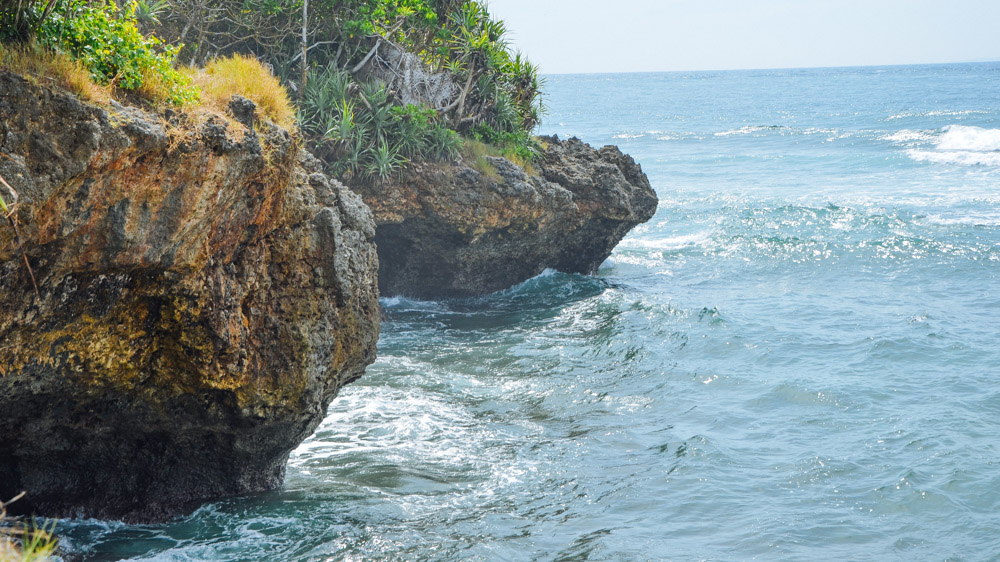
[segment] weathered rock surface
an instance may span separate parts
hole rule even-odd
[[[644,173],[635,161],[612,145],[597,150],[575,138],[564,141],[550,136],[542,140],[548,145],[543,160],[535,165],[538,174],[529,176],[522,168],[503,158],[486,157],[493,170],[479,171],[464,164],[420,164],[407,171],[402,181],[395,185],[358,189],[375,214],[380,270],[379,283],[382,294],[427,298],[472,296],[505,289],[551,268],[570,273],[594,273],[631,228],[652,218],[658,201]]]
[[[315,429],[340,386],[358,377],[374,358],[379,322],[374,225],[369,211],[353,193],[320,173],[320,167],[283,131],[267,124],[250,129],[239,123],[253,120],[244,99],[232,103],[235,121],[218,116],[199,120],[173,117],[174,125],[133,108],[102,109],[8,73],[0,73],[0,174],[21,194],[18,215],[25,247],[42,293],[36,297],[8,227],[0,227],[0,499],[26,489],[28,497],[10,507],[54,516],[86,516],[143,521],[163,519],[206,499],[271,489],[282,483],[288,453]]]

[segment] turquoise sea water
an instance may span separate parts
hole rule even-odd
[[[137,526],[90,521],[62,525],[66,549],[87,559],[226,560],[496,559],[855,560],[1000,560],[1000,63],[879,68],[566,76],[548,78],[550,112],[541,132],[578,136],[593,144],[617,143],[641,163],[662,200],[656,218],[629,235],[597,278],[550,272],[507,291],[479,299],[439,302],[387,299],[379,361],[336,400],[319,432],[293,453],[284,490],[259,496],[213,503],[169,525]]]

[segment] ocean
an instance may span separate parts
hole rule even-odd
[[[475,299],[434,302],[388,298],[378,361],[334,401],[320,430],[291,455],[285,487],[272,493],[212,503],[169,524],[142,526],[93,521],[62,522],[63,549],[86,560],[832,560],[1000,560],[1000,63],[900,67],[548,76],[547,115],[540,133],[579,137],[593,145],[616,144],[641,163],[660,199],[659,212],[625,239],[596,277],[549,272],[506,291]]]

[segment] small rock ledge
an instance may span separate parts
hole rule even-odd
[[[358,189],[375,214],[380,269],[379,288],[384,296],[400,295],[420,298],[469,297],[505,289],[551,268],[570,273],[593,274],[618,243],[635,226],[649,220],[656,211],[657,198],[640,166],[614,146],[595,149],[575,138],[563,141],[555,137],[542,137],[547,148],[534,176],[504,158],[487,157],[491,169],[484,173],[465,164],[419,164],[408,170],[403,180],[394,185]]]

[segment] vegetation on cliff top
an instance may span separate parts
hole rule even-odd
[[[224,53],[249,52],[270,65],[298,100],[299,124],[311,148],[330,164],[330,171],[348,180],[364,178],[382,181],[398,173],[406,161],[455,158],[459,142],[451,130],[498,147],[502,153],[530,162],[539,152],[531,133],[542,115],[541,84],[537,67],[509,47],[505,23],[492,19],[484,2],[456,0],[222,0],[208,5],[200,0],[176,0],[161,14],[156,31],[169,40],[186,43],[179,55],[182,61],[196,65]],[[394,73],[385,51],[388,46],[416,55],[429,71],[447,74],[458,91],[441,107],[407,107],[395,89],[380,83],[370,75]]]
[[[19,45],[7,45],[0,43],[0,68],[18,72],[33,80],[48,80],[73,93],[82,99],[100,103],[107,103],[110,98],[110,88],[94,82],[89,71],[83,64],[64,53],[33,44]]]
[[[300,124],[315,154],[329,165],[330,170],[336,175],[350,181],[356,178],[379,182],[394,177],[408,160],[454,159],[459,155],[462,142],[460,136],[439,120],[436,111],[424,106],[396,104],[386,84],[379,82],[355,84],[348,72],[329,69],[311,74],[300,109]]]
[[[463,143],[459,135],[496,146],[501,154],[529,163],[539,151],[531,134],[542,114],[541,85],[537,68],[508,46],[504,22],[493,19],[482,0],[198,0],[132,0],[120,6],[112,0],[0,0],[0,40],[9,44],[0,48],[0,64],[15,69],[35,66],[84,98],[99,100],[114,92],[160,104],[189,106],[199,102],[221,110],[234,92],[254,100],[271,120],[289,128],[294,113],[307,143],[328,165],[330,171],[347,180],[384,181],[396,176],[409,161],[457,158]],[[406,104],[395,89],[372,77],[380,71],[396,72],[382,56],[389,47],[417,56],[428,73],[449,77],[453,93],[442,107]],[[293,93],[298,109],[293,110],[284,88],[269,76],[273,73]],[[190,67],[177,69],[178,61]]]
[[[227,57],[214,59],[208,62],[203,69],[188,66],[182,70],[200,90],[202,104],[224,112],[233,94],[243,95],[255,103],[265,116],[278,125],[287,129],[292,129],[296,121],[296,115],[289,98],[287,91],[273,75],[255,57],[238,54]]]
[[[90,2],[83,0],[3,0],[3,10],[0,14],[0,38],[8,42],[19,42],[47,48],[70,56],[90,72],[91,79],[97,84],[139,93],[149,99],[177,104],[191,103],[198,100],[198,90],[192,87],[188,78],[173,67],[178,47],[165,43],[154,34],[146,35],[140,32],[136,18],[137,3],[133,2],[120,9],[112,0],[104,2]]]

